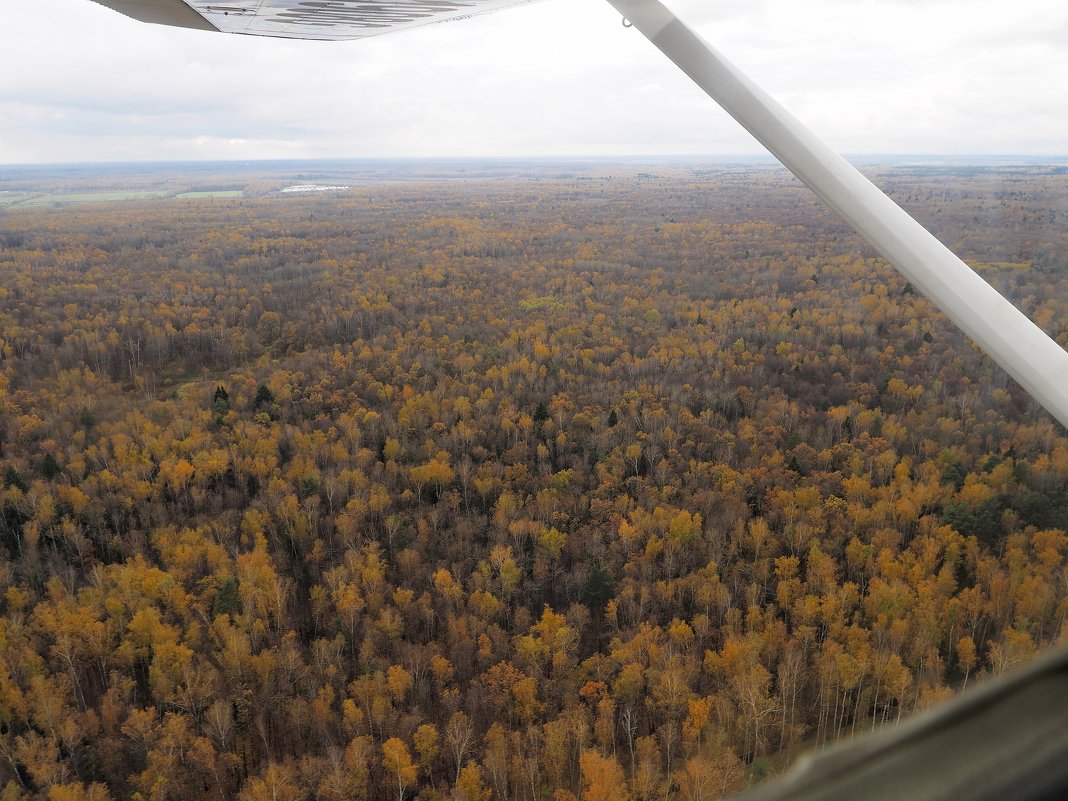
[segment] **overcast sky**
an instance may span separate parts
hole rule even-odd
[[[0,33],[0,163],[153,160],[420,156],[750,154],[762,152],[755,143],[602,0],[551,0],[466,21],[348,43],[298,42],[196,32],[137,23],[88,0],[6,1]],[[668,0],[673,9],[835,147],[850,154],[1068,154],[1068,2],[1049,0]]]

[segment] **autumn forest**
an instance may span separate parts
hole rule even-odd
[[[231,801],[712,801],[762,780],[804,752],[891,725],[1068,637],[1068,436],[1027,395],[787,174],[768,165],[585,164],[473,174],[454,165],[437,174],[326,182],[330,190],[278,193],[287,180],[243,174],[201,192],[0,206],[0,801]],[[1061,343],[1068,346],[1068,168],[872,166],[874,179]]]

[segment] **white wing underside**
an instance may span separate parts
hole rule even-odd
[[[141,21],[229,33],[286,38],[321,40],[351,40],[404,30],[428,24],[457,20],[514,6],[527,4],[537,0],[244,0],[237,2],[194,0],[94,0]]]

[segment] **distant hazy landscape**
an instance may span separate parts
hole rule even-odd
[[[596,177],[610,174],[633,175],[649,171],[712,170],[712,174],[736,169],[781,170],[771,157],[740,157],[697,160],[681,157],[635,159],[580,158],[572,160],[364,160],[245,162],[181,162],[71,165],[0,165],[0,207],[17,208],[162,199],[228,199],[263,196],[298,189],[331,191],[384,182],[475,180],[537,180]],[[944,173],[962,175],[973,171],[1011,175],[1068,170],[1068,158],[899,156],[861,157],[852,160],[867,172],[895,169],[896,174]]]

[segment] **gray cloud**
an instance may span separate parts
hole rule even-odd
[[[86,0],[36,0],[6,10],[0,44],[0,163],[117,159],[706,153],[758,153],[759,148],[635,31],[624,29],[614,11],[600,0],[555,0],[455,24],[354,43],[307,43],[208,34],[137,24]],[[1068,55],[1051,32],[1068,30],[1068,7],[1050,0],[1021,0],[1010,7],[987,0],[806,0],[805,4],[787,0],[677,0],[672,7],[838,148],[851,152],[1063,153],[1068,129],[1068,104],[1058,94],[1068,75]]]

